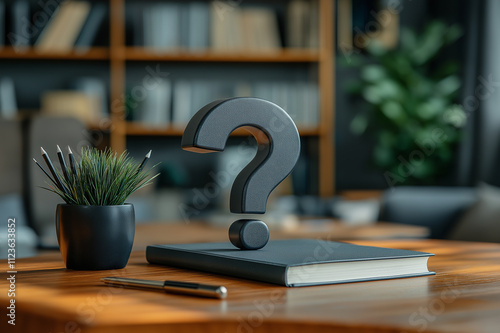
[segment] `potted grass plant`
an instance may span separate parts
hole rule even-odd
[[[142,163],[138,164],[126,153],[118,155],[109,149],[101,151],[94,148],[82,148],[80,160],[75,159],[71,150],[68,146],[68,166],[58,145],[58,157],[60,165],[60,170],[55,168],[48,154],[42,149],[42,155],[50,172],[48,172],[35,160],[35,162],[47,176],[51,183],[46,189],[60,196],[66,203],[57,205],[56,214],[56,232],[61,253],[67,268],[79,270],[94,270],[119,269],[126,266],[132,249],[135,231],[135,215],[133,205],[126,203],[127,198],[134,192],[147,185],[159,174],[149,177],[149,170],[145,172],[144,167],[151,154],[151,150],[146,156]]]

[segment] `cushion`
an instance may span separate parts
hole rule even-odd
[[[500,242],[500,188],[495,187],[485,184],[481,184],[478,189],[478,201],[467,210],[464,213],[459,219],[455,226],[450,232],[447,238],[455,240],[491,242]]]

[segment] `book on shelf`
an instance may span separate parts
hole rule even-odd
[[[180,4],[174,3],[160,3],[144,7],[143,17],[144,29],[144,46],[157,51],[172,51],[179,47],[180,43]]]
[[[244,45],[243,42],[243,34],[241,20],[241,9],[238,7],[232,7],[230,5],[217,2],[212,2],[210,6],[210,45],[213,50],[218,51],[237,51],[242,49]],[[229,8],[225,10],[220,8],[223,6],[229,6]]]
[[[1,0],[0,1],[0,49],[5,46],[5,36],[6,32],[5,31],[5,23],[6,19],[5,14],[5,2]]]
[[[266,81],[246,82],[215,81],[200,80],[179,80],[173,84],[172,109],[172,125],[175,127],[181,127],[185,126],[197,110],[213,100],[232,97],[246,97],[251,96],[260,98],[271,101],[284,109],[292,118],[298,126],[301,126],[313,128],[319,126],[319,93],[317,84],[310,82]]]
[[[53,116],[70,116],[78,119],[88,125],[94,125],[99,120],[101,116],[95,108],[100,102],[95,97],[80,91],[63,90],[65,91],[48,91],[43,94],[41,98],[41,110],[42,114]]]
[[[157,52],[170,52],[182,49],[193,51],[208,49],[219,51],[273,51],[281,49],[282,45],[278,23],[277,15],[273,9],[264,6],[243,8],[238,7],[218,1],[207,2],[198,1],[180,2],[148,4],[128,4],[128,11],[135,13],[130,19],[133,37],[132,44],[136,46],[142,46]]]
[[[29,32],[30,26],[30,9],[29,2],[24,0],[18,0],[11,4],[10,13],[11,11],[10,23],[11,21],[10,32],[6,35],[11,45],[15,48],[24,48],[30,46],[30,37]]]
[[[281,49],[281,42],[276,14],[272,9],[263,7],[237,8],[232,7],[230,5],[213,2],[210,7],[211,33],[210,40],[211,48],[217,51],[275,51]],[[221,6],[230,6],[227,10],[221,9]]]
[[[15,86],[13,80],[9,77],[0,77],[0,118],[11,119],[15,117],[17,113],[18,109],[15,91]]]
[[[304,0],[293,0],[289,2],[287,10],[286,29],[286,36],[287,46],[291,48],[317,48],[319,45],[319,5],[317,0],[308,1]]]
[[[209,5],[205,2],[190,2],[188,5],[187,26],[188,30],[187,35],[187,40],[186,45],[187,49],[194,51],[207,49],[209,46],[209,38],[210,16]]]
[[[92,108],[94,113],[100,117],[109,117],[107,97],[107,89],[105,83],[101,79],[94,77],[81,77],[74,80],[71,85],[71,88],[86,95],[90,97],[93,103],[94,104]]]
[[[44,28],[35,44],[35,49],[39,51],[64,52],[68,52],[72,50],[89,14],[91,7],[91,3],[84,1],[63,1],[60,5]]]
[[[132,46],[139,47],[144,47],[144,33],[145,35],[144,26],[144,14],[145,4],[136,2],[129,4],[126,8],[126,25],[129,24],[131,36],[131,40],[129,42]]]
[[[261,7],[263,8],[246,8],[241,11],[241,20],[240,24],[242,24],[243,40],[244,48],[250,51],[276,51],[281,49],[281,42],[278,28],[278,24],[276,14],[270,9]]]
[[[191,104],[192,98],[192,85],[190,81],[184,80],[180,80],[175,82],[173,88],[173,95],[172,118],[172,126],[177,127],[184,127],[188,123],[192,116],[197,110],[194,110]]]
[[[315,49],[319,48],[319,10],[319,0],[310,0],[310,7],[309,18],[310,16],[308,31],[308,40],[306,44],[307,48]]]
[[[271,101],[284,109],[290,116],[298,126],[315,127],[319,126],[319,92],[317,84],[310,82],[282,82],[262,81],[253,83],[251,91],[252,96]]]
[[[146,257],[149,263],[192,269],[271,283],[289,287],[295,287],[365,281],[413,277],[431,275],[436,273],[428,271],[427,262],[432,253],[368,246],[364,246],[347,243],[309,239],[296,239],[292,240],[271,240],[263,249],[246,251],[238,249],[228,242],[222,243],[203,243],[147,246]]]
[[[148,90],[147,95],[143,101],[140,104],[136,119],[148,127],[165,127],[170,124],[171,112],[172,84],[170,80],[164,79],[159,79],[156,86],[152,89]]]
[[[87,51],[92,46],[103,23],[107,14],[106,5],[102,3],[97,3],[92,5],[92,7],[84,24],[74,44],[74,46],[78,51],[82,52]]]
[[[352,4],[351,0],[338,0],[338,4],[337,9],[338,13],[337,28],[337,44],[339,49],[344,52],[349,51],[353,49],[353,37],[352,8]]]

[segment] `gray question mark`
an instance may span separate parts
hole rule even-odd
[[[267,199],[276,186],[284,180],[294,168],[300,153],[300,137],[297,129],[293,121],[285,111],[274,103],[262,99],[245,97],[220,100],[212,102],[203,107],[192,117],[187,126],[182,137],[182,149],[198,153],[220,152],[224,150],[228,137],[236,128],[243,127],[250,131],[257,141],[258,149],[255,157],[237,176],[231,189],[230,202],[230,212],[235,213],[255,213],[262,214],[266,212]],[[267,226],[263,221],[251,219],[241,219],[234,222],[229,228],[229,237],[232,244],[241,249],[251,250],[260,249],[267,244],[269,237],[269,231]]]

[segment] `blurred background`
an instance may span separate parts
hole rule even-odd
[[[229,213],[229,195],[233,179],[256,153],[255,139],[243,132],[235,131],[223,153],[197,154],[181,150],[180,143],[184,127],[197,109],[214,100],[230,97],[253,96],[273,101],[287,111],[297,124],[302,140],[302,153],[293,173],[271,194],[266,215],[260,217],[272,228],[290,227],[308,221],[338,220],[347,225],[369,225],[382,221],[427,228],[427,237],[500,242],[500,177],[497,172],[500,161],[500,64],[499,21],[493,16],[500,11],[500,2],[493,0],[336,0],[316,0],[124,1],[0,0],[0,183],[0,257],[6,257],[7,219],[16,218],[19,255],[29,256],[41,248],[57,248],[54,224],[55,207],[60,198],[45,190],[45,177],[31,159],[41,160],[40,146],[55,159],[56,145],[72,148],[76,155],[86,146],[126,151],[139,162],[149,150],[153,150],[149,165],[162,174],[153,183],[129,198],[135,207],[137,223],[189,223],[202,220],[213,225],[226,227],[241,216]]]

